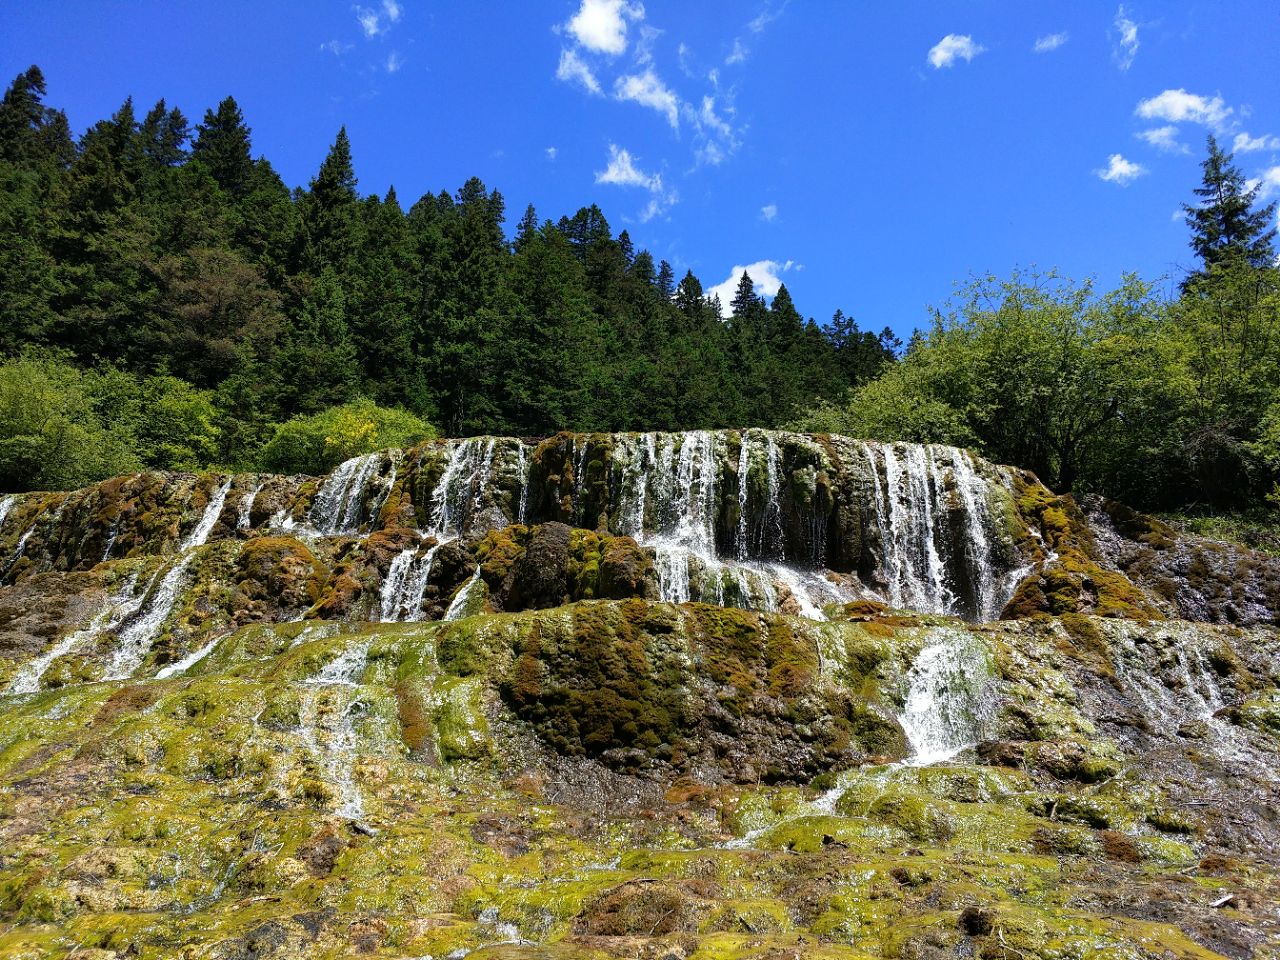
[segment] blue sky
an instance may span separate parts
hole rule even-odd
[[[735,283],[733,269],[747,264],[766,292],[785,281],[802,312],[825,321],[839,306],[869,328],[909,332],[968,275],[1035,265],[1113,285],[1124,271],[1174,277],[1190,263],[1186,228],[1175,214],[1196,185],[1207,132],[1237,147],[1237,163],[1280,197],[1280,4],[1257,2],[853,2],[683,2],[626,0],[278,2],[148,0],[8,3],[0,15],[0,67],[6,80],[34,61],[47,73],[50,105],[65,107],[78,133],[132,95],[142,110],[163,96],[195,120],[227,93],[237,97],[253,130],[255,152],[267,156],[290,185],[307,183],[341,124],[349,129],[362,191],[382,193],[393,183],[403,203],[478,176],[506,196],[510,228],[530,201],[546,219],[598,202],[615,228],[710,286]]]

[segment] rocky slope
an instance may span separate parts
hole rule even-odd
[[[384,957],[1279,957],[1277,752],[1280,748],[1280,567],[1239,549],[1183,537],[1118,505],[1053,496],[1030,476],[954,450],[750,431],[676,435],[562,435],[537,443],[497,438],[445,442],[353,460],[326,478],[141,474],[75,492],[0,499],[0,953],[7,956]]]

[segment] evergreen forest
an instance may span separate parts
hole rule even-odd
[[[144,111],[130,101],[77,137],[63,112],[47,104],[44,75],[33,65],[7,87],[0,114],[0,490],[59,489],[142,468],[320,472],[355,454],[435,436],[768,427],[966,446],[993,460],[1031,469],[1057,491],[1100,492],[1148,509],[1229,513],[1272,523],[1280,505],[1280,279],[1275,250],[1275,204],[1265,205],[1217,141],[1208,138],[1201,182],[1187,184],[1186,221],[1194,265],[1183,277],[1127,277],[1114,290],[1037,269],[964,279],[949,302],[923,314],[909,343],[838,312],[824,322],[805,317],[785,287],[766,300],[745,275],[729,305],[718,303],[690,271],[682,276],[613,228],[595,204],[551,220],[529,206],[516,216],[500,192],[476,180],[409,201],[361,193],[346,132],[341,129],[306,188],[289,189],[266,158],[255,157],[249,124],[231,96],[193,122],[163,100]]]

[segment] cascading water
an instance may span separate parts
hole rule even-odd
[[[445,613],[443,620],[448,621],[453,621],[461,619],[473,612],[471,608],[477,601],[480,593],[483,589],[483,583],[480,578],[480,569],[478,565],[471,578],[458,590]]]
[[[342,463],[325,478],[317,492],[308,514],[309,525],[323,536],[355,532],[360,524],[367,488],[382,459],[382,453],[372,453],[350,459]]]
[[[258,496],[266,482],[259,482],[251,491],[244,495],[240,502],[237,515],[237,522],[236,526],[238,530],[249,530],[252,525],[252,510]]]
[[[384,622],[396,622],[411,621],[418,619],[436,554],[441,544],[437,543],[420,554],[417,547],[407,549],[398,554],[394,559],[383,584],[380,596],[380,619]]]
[[[16,495],[5,495],[0,501],[0,527],[2,527],[10,512],[17,501]]]
[[[994,714],[989,654],[972,633],[948,628],[933,628],[929,632],[925,646],[919,652],[907,676],[907,690],[899,722],[913,751],[906,763],[913,766],[925,766],[945,761],[977,743]]]
[[[353,718],[362,707],[359,685],[368,657],[368,646],[358,645],[349,647],[312,677],[302,682],[306,687],[300,710],[300,733],[319,764],[326,778],[336,790],[338,802],[333,811],[336,817],[359,822],[364,816],[363,798],[354,776],[357,737]]]

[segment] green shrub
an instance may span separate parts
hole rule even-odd
[[[274,435],[261,451],[259,462],[261,469],[289,473],[323,474],[349,458],[389,447],[405,447],[437,435],[431,425],[408,411],[381,407],[369,400],[358,400],[330,408],[313,415],[295,417],[277,427]]]

